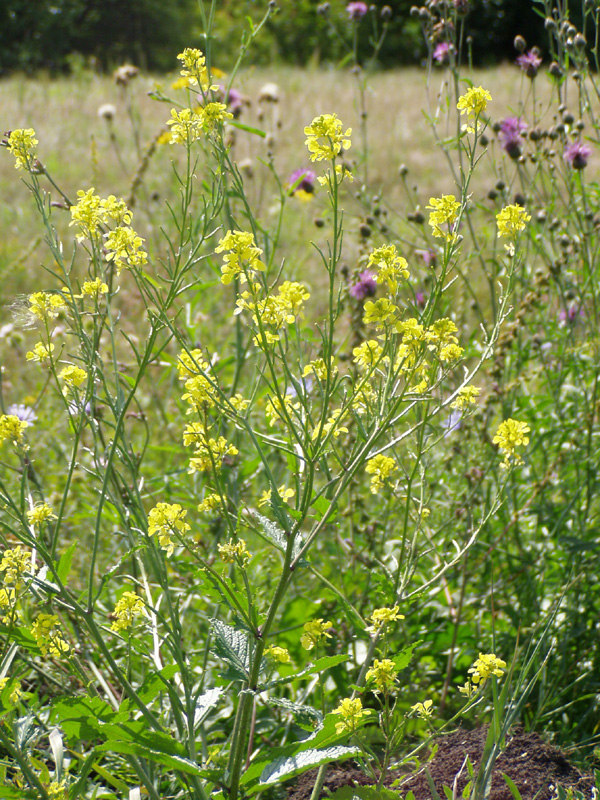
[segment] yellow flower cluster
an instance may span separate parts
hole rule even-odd
[[[57,518],[53,511],[52,507],[46,503],[42,503],[27,511],[27,518],[30,526],[40,527],[42,523],[48,520]]]
[[[32,570],[31,563],[31,553],[24,551],[19,545],[16,548],[5,550],[0,565],[0,572],[4,573],[3,579],[4,585],[18,589],[23,585],[23,576]]]
[[[241,283],[255,279],[255,271],[263,271],[267,268],[260,259],[263,251],[255,245],[253,232],[230,231],[220,240],[215,253],[227,252],[223,259],[224,263],[221,269],[221,282],[226,285],[231,283],[235,278],[239,277]]]
[[[293,499],[296,493],[293,488],[287,488],[284,484],[278,488],[278,496],[286,503]],[[258,502],[258,506],[261,507],[270,503],[272,494],[271,489],[270,489],[263,492]]]
[[[463,686],[458,688],[460,692],[469,698],[485,685],[490,676],[502,677],[506,667],[506,662],[499,658],[494,654],[486,654],[480,653],[479,657],[468,671],[472,675]]]
[[[185,517],[187,513],[180,504],[171,504],[160,502],[149,512],[148,519],[149,524],[148,531],[149,536],[157,535],[160,546],[166,553],[169,558],[172,554],[175,547],[175,543],[172,538],[174,535],[177,539],[181,539],[190,528],[189,524],[185,522]]]
[[[349,138],[352,132],[351,127],[342,133],[343,126],[341,120],[334,114],[325,114],[314,118],[311,124],[303,129],[307,137],[305,143],[310,153],[311,161],[332,160],[340,153],[342,149],[346,150],[350,148],[351,142]]]
[[[403,257],[399,256],[395,245],[391,244],[374,249],[370,255],[367,267],[377,267],[377,272],[375,278],[378,283],[386,283],[391,294],[396,294],[400,279],[405,279],[409,278],[409,273],[407,261]]]
[[[280,663],[291,663],[291,657],[289,651],[285,648],[279,646],[273,645],[266,648],[264,652],[265,656],[272,659],[274,661]]]
[[[144,600],[135,593],[127,590],[121,597],[114,608],[113,615],[114,620],[111,625],[111,630],[116,631],[120,631],[128,629],[134,624],[135,618],[146,614]]]
[[[185,48],[177,57],[182,63],[183,68],[180,72],[181,76],[188,79],[188,85],[198,85],[203,93],[208,91],[210,87],[209,82],[208,71],[205,57],[200,49],[194,48]]]
[[[260,287],[257,283],[252,286],[253,292],[244,291],[236,302],[237,308],[236,315],[245,309],[252,311],[253,323],[258,327],[259,321],[264,325],[269,325],[280,331],[285,325],[292,325],[301,311],[304,302],[310,298],[310,294],[303,285],[297,282],[285,281],[278,289],[278,295],[271,295],[261,300],[256,298]],[[277,340],[277,336],[267,333],[267,344]],[[255,337],[255,343],[262,344],[261,337]]]
[[[108,285],[103,282],[101,278],[97,278],[91,281],[85,281],[81,288],[82,296],[89,296],[96,299],[102,294],[106,294],[108,291]]]
[[[61,370],[58,376],[64,383],[64,391],[66,392],[75,388],[81,387],[86,380],[88,375],[86,371],[73,365],[69,365]]]
[[[43,656],[51,656],[60,657],[66,654],[70,651],[70,646],[63,637],[60,627],[60,621],[56,615],[40,614],[33,623],[31,632]]]
[[[51,356],[55,349],[55,344],[44,345],[42,342],[38,342],[33,348],[33,350],[26,352],[26,360],[29,361],[43,362],[51,359]]]
[[[461,114],[477,117],[487,108],[487,103],[492,100],[491,95],[488,90],[481,87],[470,87],[465,94],[460,97],[457,104],[457,108]]]
[[[399,609],[398,605],[393,607],[383,607],[375,609],[371,616],[371,625],[366,628],[366,631],[375,635],[379,634],[386,627],[394,621],[405,619],[405,616],[399,613]]]
[[[492,440],[494,444],[498,444],[500,450],[506,455],[502,466],[508,467],[512,459],[516,465],[522,463],[522,458],[515,453],[515,448],[519,446],[526,446],[529,442],[529,438],[526,434],[530,432],[530,427],[525,423],[512,419],[508,419],[501,423],[497,430],[496,434]]]
[[[35,292],[29,296],[29,311],[37,318],[46,323],[51,320],[57,318],[62,311],[66,309],[65,301],[61,295],[42,292]]]
[[[360,367],[368,369],[373,367],[381,361],[383,354],[383,347],[375,340],[368,340],[353,349],[354,362]]]
[[[469,385],[461,388],[458,392],[455,400],[451,403],[451,407],[460,410],[465,410],[472,404],[476,404],[476,399],[479,395],[481,391],[477,386]]]
[[[221,505],[221,496],[215,493],[213,493],[207,496],[206,496],[204,500],[197,506],[197,510],[202,513],[208,512],[213,510],[217,508]]]
[[[141,248],[144,241],[131,227],[126,226],[124,227],[118,227],[113,230],[108,232],[105,243],[106,254],[107,261],[112,261],[117,269],[117,274],[120,274],[121,270],[126,267],[132,268],[142,266],[148,262],[147,253]]]
[[[247,546],[245,540],[239,539],[235,541],[231,539],[224,545],[218,544],[217,546],[220,557],[226,563],[237,563],[244,568],[252,556],[247,549]]]
[[[343,433],[348,433],[348,428],[340,424],[343,419],[347,417],[348,412],[341,409],[334,409],[331,415],[323,426],[321,431],[320,427],[316,427],[313,431],[311,437],[313,441],[318,438],[320,434],[325,438],[332,434],[334,438],[338,438]]]
[[[397,670],[393,661],[387,658],[381,660],[375,659],[372,667],[370,667],[366,674],[366,681],[373,680],[378,691],[389,691],[393,686],[397,679]]]
[[[15,156],[16,161],[15,166],[16,169],[29,168],[34,156],[33,150],[39,141],[35,138],[35,129],[29,128],[27,129],[16,129],[10,132],[8,136],[8,149],[11,154]]]
[[[287,394],[283,396],[283,402],[277,397],[268,397],[266,410],[265,412],[270,426],[272,427],[281,422],[286,423],[289,418],[294,418],[294,412],[299,411],[301,407],[299,402],[294,402],[293,395]]]
[[[456,325],[449,318],[443,318],[434,322],[427,330],[425,334],[425,338],[428,343],[429,350],[435,352],[440,361],[444,363],[455,360],[461,357],[463,353],[463,348],[458,345],[458,340],[454,334],[458,331]]]
[[[25,421],[21,421],[17,416],[4,414],[0,416],[0,444],[6,441],[11,441],[15,446],[23,441],[23,434],[29,423]]]
[[[496,215],[498,232],[498,237],[503,237],[514,238],[517,233],[525,229],[527,223],[531,218],[523,207],[518,204],[509,205],[504,208]]]
[[[300,639],[301,644],[305,650],[310,650],[317,646],[323,638],[332,638],[328,631],[332,626],[331,621],[325,621],[321,618],[309,621],[303,625],[304,632]]]
[[[306,365],[301,376],[306,377],[312,374],[316,376],[319,381],[326,382],[328,373],[332,379],[338,374],[338,368],[335,364],[333,355],[330,360],[329,367],[323,358],[318,358],[311,361]]]
[[[367,713],[362,706],[362,702],[359,698],[351,699],[346,697],[332,713],[341,716],[340,722],[336,723],[336,733],[339,735],[343,733],[354,733],[359,726],[361,720]]]
[[[16,704],[20,700],[22,696],[22,689],[20,681],[15,681],[11,686],[11,690],[9,696],[9,700],[12,704]],[[9,676],[4,678],[0,679],[0,693],[3,692],[6,687],[9,683],[10,679]]]
[[[128,226],[132,220],[132,213],[128,208],[124,200],[118,200],[113,194],[106,198],[102,198],[94,193],[93,187],[86,191],[80,189],[77,193],[78,201],[76,205],[71,206],[70,210],[72,219],[69,226],[78,225],[81,232],[76,236],[77,241],[82,242],[85,238],[94,239],[98,234],[100,227],[113,222],[119,226]]]
[[[371,492],[376,495],[384,486],[386,481],[397,471],[398,467],[394,459],[380,454],[368,460],[365,469],[367,473],[371,475]]]
[[[431,197],[427,208],[431,210],[429,217],[429,224],[432,228],[433,237],[443,238],[452,243],[456,241],[455,224],[461,204],[456,199],[454,195],[444,195],[439,198]]]
[[[196,437],[196,449],[193,457],[190,459],[189,470],[190,475],[196,472],[220,472],[223,460],[226,456],[233,456],[238,454],[238,449],[227,441],[224,437],[220,436],[216,439],[212,437],[208,437],[206,432],[204,431],[202,440]]]
[[[170,143],[188,145],[200,138],[202,134],[212,132],[228,119],[233,118],[233,114],[228,112],[225,104],[217,102],[211,102],[203,106],[199,106],[194,109],[185,108],[180,111],[171,109],[171,118],[166,124],[171,127],[170,136]]]

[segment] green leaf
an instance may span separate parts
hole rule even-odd
[[[78,697],[68,697],[61,699],[54,703],[52,710],[52,718],[60,723],[63,731],[68,739],[85,740],[93,740],[102,736],[102,724],[109,722],[127,721],[127,714],[114,711],[109,704],[97,697],[82,698]]]
[[[213,649],[215,655],[227,663],[230,667],[220,676],[227,680],[247,680],[249,676],[250,656],[252,649],[247,632],[240,630],[215,619],[210,619],[215,638]]]
[[[137,693],[145,705],[148,705],[162,692],[169,690],[168,681],[181,670],[177,664],[171,664],[156,672],[154,672],[147,677],[137,691]],[[126,697],[118,708],[121,713],[129,710],[131,706],[131,701]]]
[[[332,761],[341,761],[360,754],[360,748],[339,745],[321,749],[309,749],[290,757],[279,757],[272,761],[263,771],[259,779],[259,786],[275,784],[293,777],[313,768]]]
[[[320,673],[348,660],[349,656],[344,654],[332,656],[327,656],[317,659],[317,661],[309,665],[305,668],[295,673],[273,680],[266,684],[263,688],[266,689],[279,685],[287,684],[296,679],[307,677],[314,674]]]
[[[519,790],[512,779],[505,773],[501,773],[514,799],[515,800],[522,800],[521,794]]]
[[[198,697],[196,701],[196,705],[194,713],[194,727],[200,724],[204,719],[210,710],[218,704],[220,698],[224,691],[222,688],[212,688]]]
[[[145,758],[154,763],[158,763],[173,770],[203,777],[203,771],[197,764],[186,758],[178,755],[165,753],[165,752],[145,745],[139,742],[116,740],[112,738],[104,744],[97,747],[97,751],[112,753],[116,752],[127,755],[133,755]]]
[[[285,553],[287,548],[288,538],[283,530],[270,520],[255,511],[254,516],[260,521],[265,537],[270,541],[281,551]],[[300,536],[296,536],[293,546],[292,554],[295,559],[304,544]],[[307,562],[303,560],[299,563],[305,565]]]
[[[0,788],[0,800],[6,800],[12,799],[17,800],[27,800],[28,798],[32,798],[32,800],[36,800],[39,796],[37,790],[24,790],[16,787],[4,786]]]
[[[233,120],[229,120],[227,125],[230,125],[246,132],[254,134],[259,136],[262,138],[266,138],[266,132],[260,129],[246,125],[242,123]]]
[[[422,640],[419,640],[405,648],[392,659],[397,670],[399,671],[405,668],[410,662],[412,658],[414,649],[420,644]]]
[[[71,570],[72,562],[78,542],[74,541],[71,545],[62,555],[57,566],[57,574],[60,581],[64,584],[69,576]]]
[[[378,789],[374,786],[343,786],[331,795],[330,800],[399,800],[399,793],[386,788]],[[410,800],[408,794],[404,800]]]
[[[271,705],[281,707],[291,712],[294,716],[300,725],[307,725],[314,724],[315,720],[319,723],[322,723],[323,716],[321,712],[312,707],[295,703],[286,698],[269,698],[267,702]]]

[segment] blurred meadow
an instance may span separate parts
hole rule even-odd
[[[506,783],[513,800],[593,798],[600,731],[600,382],[600,146],[597,3],[533,2],[545,16],[546,51],[529,49],[524,40],[494,69],[461,64],[468,2],[429,0],[397,36],[424,36],[421,65],[382,70],[361,54],[382,43],[360,27],[369,11],[364,3],[337,4],[352,52],[337,63],[266,65],[256,18],[241,43],[239,72],[225,40],[215,2],[201,5],[210,49],[173,51],[172,72],[156,74],[128,66],[103,74],[98,63],[71,56],[71,75],[15,72],[0,79],[5,138],[0,153],[0,763],[0,798],[203,800],[289,797],[289,781],[315,768],[307,799],[318,800],[329,764],[357,763],[367,787],[336,790],[334,798],[425,800],[458,796],[446,780],[411,796],[408,788],[447,731],[484,728],[478,763],[464,763],[462,797],[483,800],[504,779],[493,769],[519,725],[561,747],[586,776],[566,787]],[[299,2],[307,26],[315,9]]]

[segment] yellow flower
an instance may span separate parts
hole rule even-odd
[[[371,668],[366,672],[366,680],[374,680],[377,690],[382,691],[387,691],[392,688],[396,680],[397,674],[397,670],[393,661],[386,658],[381,660],[375,659]]]
[[[264,652],[264,655],[271,658],[275,661],[279,663],[291,663],[291,657],[289,651],[285,648],[279,646],[273,645],[266,648]]]
[[[300,639],[301,645],[307,650],[313,649],[324,638],[332,638],[328,631],[332,626],[331,621],[325,621],[321,618],[307,622],[303,626],[304,633]]]
[[[213,471],[220,472],[222,465],[223,459],[227,456],[237,455],[239,451],[236,447],[228,443],[224,437],[221,436],[217,439],[211,438],[200,443],[197,448],[194,455],[190,460],[188,473]]]
[[[7,440],[12,442],[15,446],[23,440],[23,435],[24,431],[29,424],[27,421],[21,421],[16,415],[0,415],[0,444]]]
[[[136,616],[145,615],[145,605],[143,599],[135,593],[127,590],[121,597],[117,603],[113,612],[114,620],[111,625],[111,630],[116,631],[126,630],[132,626]]]
[[[138,267],[147,263],[147,253],[141,249],[144,240],[130,227],[118,227],[106,234],[105,249],[108,251],[106,257],[108,262],[113,261],[119,275],[124,267]]]
[[[70,648],[69,644],[64,639],[60,630],[60,623],[57,615],[40,614],[33,623],[31,632],[43,656],[49,655],[59,657],[69,652]]]
[[[86,237],[91,239],[95,238],[101,225],[106,225],[110,220],[120,225],[129,225],[132,219],[132,213],[128,208],[124,200],[117,200],[113,194],[104,199],[94,193],[94,187],[86,191],[82,190],[77,191],[78,203],[70,208],[72,218],[70,225],[78,225],[81,231],[76,237],[77,241],[82,242]]]
[[[405,619],[405,615],[399,614],[399,609],[398,605],[393,607],[383,607],[375,609],[371,616],[371,620],[372,624],[366,628],[366,631],[373,634],[378,634],[388,625],[395,621]]]
[[[189,352],[183,350],[179,353],[176,367],[180,380],[184,381],[190,378],[208,371],[210,367],[209,363],[204,360],[201,349],[194,349]]]
[[[385,481],[391,477],[394,472],[399,468],[393,458],[380,454],[368,460],[365,469],[368,474],[372,475],[371,482],[371,493],[376,494],[385,486]]]
[[[170,144],[189,144],[200,138],[202,134],[202,117],[192,109],[186,108],[179,111],[175,109],[171,109],[171,119],[166,122],[167,126],[171,126],[171,133]]]
[[[204,500],[197,506],[197,510],[201,513],[212,511],[220,506],[222,501],[220,495],[215,493],[213,493],[207,496],[206,496]]]
[[[348,433],[348,428],[339,424],[347,415],[348,412],[341,409],[335,409],[322,428],[316,427],[313,431],[311,437],[314,442],[322,433],[323,438],[327,437],[331,432],[335,438],[339,438],[342,433]]]
[[[518,204],[509,205],[504,208],[496,215],[498,231],[498,237],[505,237],[514,238],[517,233],[525,229],[527,222],[532,218],[527,213],[525,209]]]
[[[33,350],[26,353],[26,360],[29,361],[44,362],[42,361],[50,360],[51,356],[55,349],[55,344],[50,344],[46,347],[42,342],[38,342],[33,348]]]
[[[286,503],[287,503],[294,497],[296,493],[293,488],[288,488],[284,485],[281,485],[278,489],[278,494],[281,499]],[[259,501],[258,502],[258,506],[261,507],[270,503],[271,497],[271,489],[264,491]]]
[[[329,367],[323,358],[318,358],[311,361],[306,365],[301,376],[304,377],[313,374],[322,382],[326,382],[328,374],[333,378],[337,375],[338,369],[334,362],[333,356],[331,357]]]
[[[108,291],[108,285],[99,278],[92,281],[85,281],[82,286],[82,295],[90,296],[94,298],[98,298],[100,294],[106,294]]]
[[[226,563],[237,563],[244,568],[252,556],[247,549],[245,540],[240,539],[236,542],[232,538],[224,545],[218,544],[217,546],[220,557]]]
[[[417,714],[421,718],[426,719],[432,716],[433,710],[433,700],[427,700],[423,703],[417,703],[411,706],[411,711]]]
[[[476,403],[476,399],[479,395],[481,391],[478,387],[471,385],[460,388],[458,392],[455,400],[451,403],[451,407],[459,410],[463,410]]]
[[[266,415],[270,426],[274,426],[280,422],[287,423],[288,418],[295,419],[294,411],[298,411],[301,407],[299,402],[294,402],[293,395],[287,394],[283,396],[283,402],[277,397],[267,397]]]
[[[250,404],[250,400],[246,399],[239,392],[237,394],[228,399],[230,404],[239,415],[246,411]]]
[[[215,253],[227,252],[223,259],[224,263],[221,269],[221,282],[226,285],[231,283],[237,276],[242,284],[249,278],[253,279],[255,271],[263,271],[267,268],[260,259],[263,251],[255,245],[253,232],[230,231],[220,240],[218,245],[215,249]]]
[[[64,381],[65,389],[79,387],[85,382],[88,376],[86,371],[73,365],[69,365],[61,370],[58,376],[58,378]]]
[[[188,78],[190,85],[199,85],[203,93],[207,92],[211,87],[209,85],[208,73],[205,56],[199,49],[193,48],[186,48],[176,57],[182,62],[183,68],[180,73],[181,77]]]
[[[364,309],[365,313],[363,319],[364,324],[375,324],[377,329],[383,328],[386,323],[393,323],[398,307],[387,298],[381,298],[376,301],[367,301],[364,305]]]
[[[359,346],[353,349],[354,362],[359,366],[365,368],[369,368],[374,366],[381,360],[383,352],[383,347],[375,340],[369,340],[364,342]]]
[[[197,375],[185,381],[186,392],[182,396],[182,400],[186,401],[190,407],[186,414],[199,413],[214,406],[216,402],[217,389],[210,380],[201,375]]]
[[[505,453],[505,458],[503,466],[508,466],[512,457],[517,465],[522,463],[522,459],[515,452],[515,448],[522,445],[525,446],[529,443],[529,438],[526,434],[531,430],[527,424],[513,419],[509,419],[501,423],[493,439],[493,443],[499,445],[499,449]]]
[[[488,101],[492,100],[491,93],[481,87],[470,87],[465,94],[460,97],[456,108],[463,114],[476,117],[486,110]]]
[[[211,102],[200,108],[197,111],[200,117],[203,129],[207,132],[211,132],[226,120],[233,118],[233,114],[228,112],[225,104],[217,102]]]
[[[36,505],[33,509],[27,511],[27,518],[30,525],[38,528],[44,521],[51,519],[57,519],[57,518],[53,511],[52,507],[45,503]]]
[[[8,150],[16,158],[15,168],[18,169],[24,168],[28,169],[34,157],[33,151],[38,142],[36,138],[34,129],[30,128],[28,129],[16,129],[10,132],[8,136]]]
[[[65,308],[65,301],[59,294],[51,294],[44,292],[37,292],[30,295],[28,299],[30,306],[29,311],[39,319],[46,322],[57,317]]]
[[[395,245],[389,244],[378,248],[371,252],[367,267],[377,267],[376,280],[379,283],[387,283],[390,293],[396,293],[400,278],[408,279],[409,274],[407,261],[403,257],[399,256]]]
[[[32,571],[31,560],[31,553],[24,551],[19,545],[16,548],[5,550],[0,565],[0,572],[4,572],[4,586],[13,586],[17,589],[21,587],[23,582],[22,577],[27,573]]]
[[[187,513],[180,504],[171,504],[160,502],[148,513],[148,532],[149,536],[157,535],[159,542],[161,548],[166,551],[168,557],[172,556],[175,546],[171,536],[175,535],[178,539],[184,536],[187,531],[191,529],[189,524],[184,520]]]
[[[483,686],[484,684],[491,675],[498,677],[502,676],[506,667],[506,662],[496,657],[496,654],[484,654],[480,653],[478,658],[467,672],[472,673],[471,678],[473,684]]]
[[[362,705],[360,698],[351,699],[346,697],[332,713],[340,715],[341,719],[336,725],[336,732],[338,735],[344,733],[352,733],[356,731],[359,725],[361,718],[367,714]]]
[[[430,204],[426,207],[431,210],[429,221],[434,237],[443,238],[450,242],[455,241],[456,237],[454,230],[454,224],[457,220],[458,212],[461,206],[454,195],[444,195],[440,198],[430,198]],[[443,231],[442,226],[447,226]]]
[[[459,687],[459,692],[463,694],[468,698],[472,697],[477,690],[473,685],[470,680],[467,680],[465,684]]]
[[[304,132],[307,137],[305,142],[311,155],[311,161],[332,160],[340,153],[342,149],[346,150],[350,148],[351,144],[349,137],[352,131],[350,127],[342,134],[342,121],[334,114],[325,114],[314,118],[310,126],[304,127]]]

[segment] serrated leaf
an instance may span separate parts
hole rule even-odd
[[[405,648],[392,659],[397,670],[399,671],[405,668],[410,662],[412,658],[414,649],[422,642],[419,640]]]
[[[295,776],[313,768],[332,761],[341,761],[361,753],[360,748],[339,745],[322,749],[312,749],[306,750],[294,756],[277,758],[264,769],[259,779],[259,786],[270,785]]]
[[[194,728],[201,723],[212,708],[216,706],[224,690],[221,688],[212,688],[198,697],[196,701],[196,705],[194,715]]]
[[[148,759],[150,762],[162,764],[170,769],[203,777],[203,770],[196,764],[185,757],[166,753],[160,750],[155,749],[136,741],[130,741],[116,740],[111,738],[109,741],[97,747],[97,751],[111,753],[116,752],[127,755],[133,755]]]
[[[210,619],[215,638],[213,649],[214,654],[228,664],[229,668],[221,676],[227,680],[247,680],[249,676],[250,657],[252,649],[247,632],[239,630],[216,619]]]
[[[288,538],[284,531],[273,522],[259,513],[255,512],[256,518],[260,521],[265,537],[269,540],[281,551],[285,553],[287,549]],[[301,537],[297,535],[294,542],[292,553],[293,559],[297,556],[303,545]],[[301,564],[306,565],[306,561],[302,560]]]
[[[315,719],[318,723],[322,722],[323,716],[321,712],[309,706],[298,704],[286,698],[269,698],[267,702],[271,705],[280,707],[290,711],[301,725],[314,723]]]

